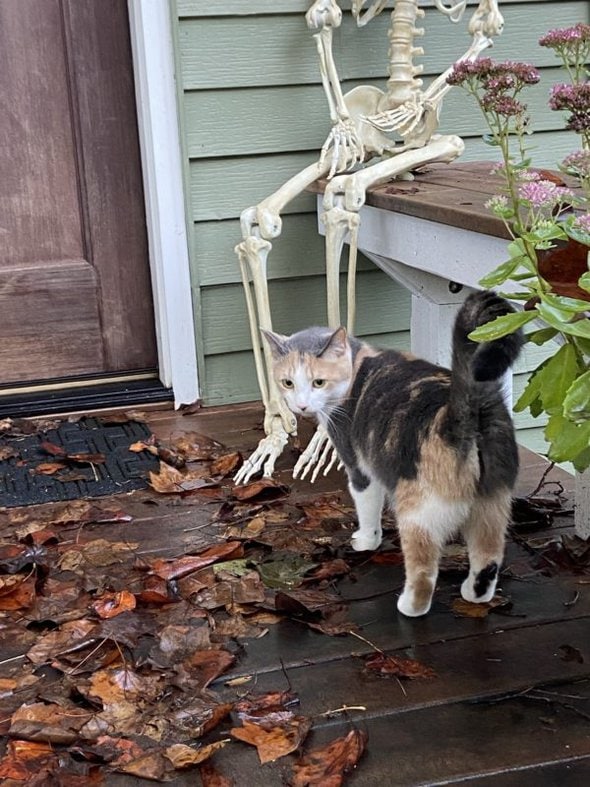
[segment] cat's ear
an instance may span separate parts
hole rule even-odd
[[[273,358],[278,359],[288,354],[289,351],[286,344],[288,337],[277,333],[272,332],[262,328],[260,328],[261,333],[270,348]]]
[[[348,347],[348,341],[346,329],[343,327],[339,327],[330,337],[321,351],[317,355],[324,358],[328,357],[339,358],[346,354]]]

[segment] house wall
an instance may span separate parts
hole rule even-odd
[[[243,293],[234,247],[240,239],[239,214],[245,207],[256,204],[303,167],[315,160],[329,129],[329,118],[319,75],[315,44],[304,22],[307,0],[171,0],[176,42],[180,115],[184,139],[193,292],[203,402],[210,405],[259,399]],[[537,0],[533,2],[504,1],[500,4],[507,23],[492,52],[495,59],[514,59],[535,62],[542,71],[541,83],[529,92],[529,105],[533,119],[535,164],[550,167],[577,144],[575,139],[563,130],[563,117],[546,109],[546,98],[551,84],[560,78],[553,53],[536,45],[539,37],[550,28],[589,20],[588,0]],[[286,332],[326,322],[322,239],[317,235],[314,196],[305,193],[286,208],[282,236],[274,242],[269,262],[270,294],[276,330]],[[357,334],[386,347],[407,348],[410,300],[407,292],[361,256],[357,283]],[[345,91],[360,83],[384,86],[386,77],[389,13],[385,11],[362,30],[357,28],[348,10],[334,37],[335,58]],[[448,67],[469,46],[466,23],[475,2],[460,25],[454,25],[433,8],[432,2],[423,2],[426,10],[423,65],[425,82]],[[484,127],[478,111],[464,92],[454,89],[443,106],[441,131],[459,133],[466,141],[465,160],[495,158],[495,151],[480,140]],[[541,425],[522,414],[515,417],[522,441],[540,449]],[[539,362],[543,350],[528,349],[515,374],[516,394],[524,385],[527,371]]]

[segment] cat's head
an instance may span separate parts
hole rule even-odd
[[[261,329],[271,351],[273,359],[273,376],[279,390],[291,411],[299,415],[314,416],[323,422],[347,394],[352,378],[352,352],[345,329],[341,327],[336,330],[314,327],[286,336]]]

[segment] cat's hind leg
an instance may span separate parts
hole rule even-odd
[[[385,492],[383,486],[375,480],[370,478],[358,470],[349,471],[349,490],[355,505],[359,528],[353,533],[351,542],[354,551],[364,551],[377,549],[381,543],[382,537],[381,519],[385,497]]]
[[[463,501],[448,500],[432,492],[426,495],[419,488],[411,489],[412,484],[407,484],[402,495],[399,489],[396,498],[396,516],[404,559],[405,575],[404,589],[398,600],[397,607],[402,614],[411,617],[421,616],[429,611],[437,581],[439,562],[443,546],[458,529],[464,520],[469,510],[468,504]]]
[[[495,591],[500,567],[503,559],[505,542],[505,534],[509,520],[511,504],[511,494],[509,490],[501,490],[493,495],[482,498],[477,498],[473,505],[471,512],[463,528],[463,533],[468,549],[470,565],[469,574],[461,586],[461,596],[468,601],[478,603],[488,602],[493,598]]]

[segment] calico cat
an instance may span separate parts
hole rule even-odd
[[[346,333],[345,329],[309,328],[289,336],[263,331],[273,355],[273,377],[287,404],[294,414],[315,417],[327,430],[348,475],[349,489],[356,507],[358,526],[351,539],[354,550],[375,550],[382,540],[381,515],[386,500],[395,512],[405,564],[405,586],[396,606],[405,616],[421,616],[429,611],[437,577],[439,560],[444,543],[461,531],[468,547],[470,572],[460,588],[464,600],[484,603],[493,597],[504,550],[504,538],[510,511],[511,495],[518,469],[518,457],[512,422],[502,396],[501,376],[515,362],[523,342],[522,333],[514,333],[488,343],[476,344],[467,338],[471,330],[513,310],[509,303],[491,291],[469,295],[458,313],[453,330],[452,372],[406,353],[376,349]]]

